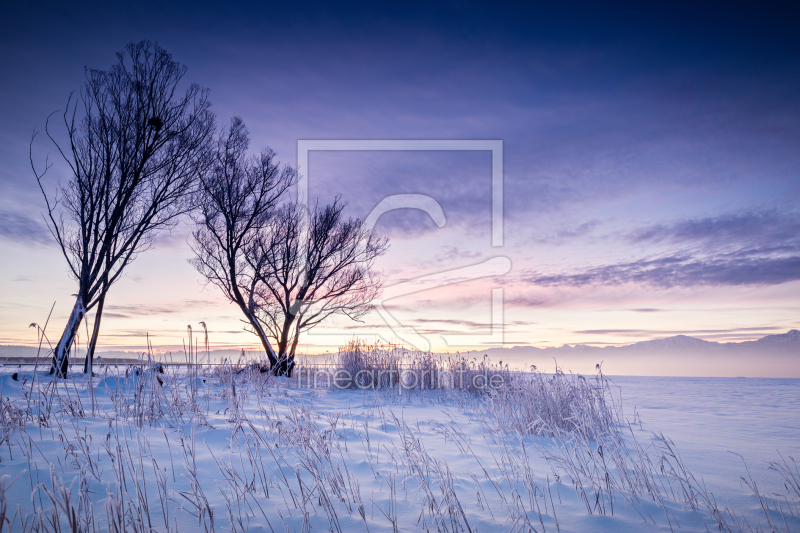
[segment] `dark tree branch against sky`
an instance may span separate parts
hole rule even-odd
[[[278,205],[287,190],[296,180],[296,171],[287,165],[281,167],[274,159],[274,153],[265,148],[258,156],[248,154],[249,143],[248,132],[241,118],[234,116],[227,131],[220,134],[213,155],[213,163],[209,169],[200,175],[195,211],[193,215],[194,225],[190,245],[195,257],[189,261],[209,283],[217,287],[230,302],[236,305],[245,317],[244,321],[258,338],[271,366],[275,366],[278,361],[275,350],[257,317],[258,270],[251,267],[245,253],[258,240],[259,234],[270,226]]]
[[[447,221],[441,228],[422,210],[394,210],[380,217],[374,230],[391,238],[392,246],[375,264],[386,276],[386,290],[403,281],[477,264],[499,255],[511,258],[511,272],[408,294],[383,302],[388,313],[427,336],[435,349],[451,349],[441,334],[482,334],[491,317],[492,287],[504,288],[505,340],[508,344],[629,343],[677,331],[702,338],[710,330],[716,340],[745,340],[800,326],[800,47],[798,6],[788,2],[617,2],[498,3],[468,2],[376,3],[105,3],[5,2],[0,9],[0,252],[0,344],[33,343],[32,322],[43,323],[55,300],[53,324],[65,324],[76,297],[64,263],[41,216],[47,213],[29,166],[28,147],[33,128],[43,131],[48,115],[64,113],[65,97],[84,83],[84,67],[106,69],[123,45],[149,38],[189,68],[187,79],[209,88],[217,117],[242,116],[254,147],[271,146],[279,160],[295,167],[298,139],[494,139],[503,141],[504,245],[492,248],[491,154],[484,151],[399,152],[313,151],[299,174],[308,178],[308,196],[328,205],[340,193],[348,203],[345,216],[366,217],[386,196],[411,193],[428,195],[440,204]],[[158,346],[179,346],[187,323],[207,322],[215,345],[251,345],[255,337],[241,330],[240,312],[190,266],[189,225],[181,223],[127,268],[106,302],[102,346],[140,347],[147,332]],[[371,312],[362,325],[343,319],[322,325],[299,340],[323,351],[344,343],[353,333],[392,336],[381,317]],[[49,184],[66,183],[71,172],[40,135],[32,148],[35,162],[50,156]]]
[[[94,345],[107,292],[139,254],[151,247],[158,233],[176,226],[178,217],[191,209],[196,177],[208,165],[206,148],[214,127],[214,116],[209,112],[208,91],[192,83],[183,94],[178,89],[186,70],[163,49],[147,41],[127,45],[118,55],[118,61],[108,70],[86,69],[86,81],[77,97],[69,96],[62,126],[69,143],[59,143],[53,136],[55,132],[48,119],[45,131],[71,174],[65,184],[52,189],[46,181],[48,171],[56,164],[46,161],[38,170],[36,161],[31,154],[31,166],[47,210],[46,223],[68,266],[70,275],[77,283],[74,305],[60,339],[53,351],[52,372],[65,377],[68,366],[68,356],[81,323],[87,312],[96,307]],[[91,354],[86,363],[86,371],[91,372]]]
[[[278,210],[263,230],[259,232],[246,249],[245,258],[256,281],[254,285],[256,317],[275,342],[281,363],[280,374],[291,375],[300,335],[339,314],[357,322],[372,309],[371,303],[380,293],[382,281],[380,274],[371,271],[376,259],[385,253],[388,247],[388,240],[364,228],[364,220],[357,218],[344,219],[343,212],[346,205],[337,196],[331,205],[321,206],[315,203],[306,216],[305,209],[290,202]]]

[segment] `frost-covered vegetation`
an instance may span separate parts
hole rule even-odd
[[[800,527],[800,477],[795,460],[787,456],[766,465],[785,485],[763,489],[742,465],[741,494],[711,494],[699,474],[690,472],[670,438],[644,430],[641,421],[624,417],[619,390],[601,371],[588,378],[567,373],[511,372],[500,364],[353,344],[323,364],[300,366],[294,378],[273,377],[259,360],[213,366],[201,364],[159,365],[143,356],[140,365],[98,367],[95,377],[75,373],[66,380],[23,369],[1,375],[0,530],[5,531],[370,531],[726,531],[797,531]],[[364,370],[361,380],[316,384],[307,377],[344,370],[353,376]],[[427,372],[426,376],[460,375],[462,380],[417,379],[412,385],[401,372]],[[496,385],[476,388],[480,376]]]

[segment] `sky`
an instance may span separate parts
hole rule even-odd
[[[185,79],[208,88],[220,129],[236,114],[245,120],[254,152],[270,146],[282,162],[296,167],[298,140],[502,140],[502,246],[492,246],[492,153],[488,151],[313,151],[301,173],[308,181],[310,196],[325,204],[341,193],[352,216],[366,216],[388,195],[426,194],[440,205],[447,222],[441,227],[421,210],[399,209],[383,214],[375,227],[392,245],[376,266],[386,275],[385,313],[435,350],[461,350],[498,345],[559,346],[565,344],[620,345],[679,334],[724,342],[750,340],[800,327],[800,41],[798,8],[788,3],[673,2],[496,4],[477,2],[344,3],[196,2],[87,3],[5,2],[0,11],[0,344],[33,344],[37,336],[30,323],[47,324],[48,335],[55,343],[74,301],[75,284],[43,221],[44,203],[31,172],[29,152],[38,167],[50,161],[49,190],[70,177],[53,144],[42,135],[31,137],[84,81],[84,67],[107,69],[127,43],[149,38],[189,68]],[[188,219],[136,260],[108,295],[100,348],[143,349],[147,336],[156,347],[181,346],[188,328],[206,322],[213,347],[254,346],[257,338],[245,331],[236,310],[192,268]],[[337,319],[303,336],[301,350],[332,351],[354,336],[400,343],[404,334],[373,311],[362,324]]]

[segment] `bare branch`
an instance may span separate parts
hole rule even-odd
[[[56,186],[55,201],[49,199],[42,179],[48,167],[41,173],[36,171],[31,151],[31,164],[48,211],[49,226],[78,284],[76,305],[54,356],[54,367],[60,374],[66,371],[66,355],[85,312],[101,300],[138,254],[152,246],[157,232],[174,226],[178,216],[190,210],[198,176],[209,164],[207,147],[214,130],[214,119],[207,97],[208,91],[192,83],[181,96],[178,91],[186,69],[156,44],[144,41],[126,46],[125,52],[117,54],[118,62],[107,71],[86,69],[86,81],[77,99],[71,92],[62,117],[67,139],[63,147],[50,132],[48,119],[46,132],[71,171],[68,184]]]
[[[362,228],[362,219],[343,219],[344,203],[337,197],[333,204],[323,207],[315,206],[311,213],[306,243],[302,240],[306,233],[301,231],[303,221],[300,210],[295,204],[285,204],[272,218],[267,226],[258,233],[246,250],[246,259],[257,281],[256,290],[257,316],[274,339],[284,362],[283,373],[291,374],[294,354],[300,334],[318,325],[334,315],[344,315],[357,321],[371,309],[371,302],[378,296],[383,280],[369,275],[376,258],[384,253],[388,246],[388,240]]]
[[[247,319],[246,323],[259,338],[271,363],[278,361],[267,335],[255,314],[255,293],[258,284],[255,273],[245,258],[245,250],[261,231],[266,227],[279,200],[296,179],[296,172],[288,166],[281,167],[275,160],[275,153],[267,148],[257,156],[248,156],[249,134],[241,118],[233,117],[227,130],[220,133],[212,156],[213,162],[201,176],[194,215],[195,228],[192,234],[192,246],[195,256],[191,263],[209,282],[217,286],[229,300],[238,306]]]

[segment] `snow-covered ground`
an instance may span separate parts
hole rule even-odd
[[[782,476],[767,467],[767,461],[776,461],[791,456],[800,461],[800,379],[648,377],[619,376],[612,379],[621,388],[626,417],[632,418],[634,409],[641,418],[645,429],[662,432],[674,441],[687,465],[697,477],[702,477],[708,487],[720,498],[731,501],[739,510],[753,513],[758,502],[749,489],[740,483],[740,477],[747,477],[744,461],[761,489],[770,496],[774,493],[784,494]]]
[[[611,392],[622,399],[623,417],[635,424],[619,427],[619,440],[564,431],[555,437],[518,433],[503,416],[500,396],[488,407],[484,398],[448,391],[411,392],[307,389],[286,378],[265,378],[258,374],[175,375],[152,373],[94,377],[92,388],[82,375],[55,382],[51,377],[22,372],[15,381],[8,370],[0,376],[3,400],[0,457],[2,531],[71,531],[109,531],[478,531],[630,531],[716,531],[727,528],[733,531],[800,531],[800,495],[786,490],[783,477],[766,463],[800,457],[800,380],[612,377]],[[652,440],[653,432],[661,433],[670,440]],[[760,499],[748,485],[755,481]]]

